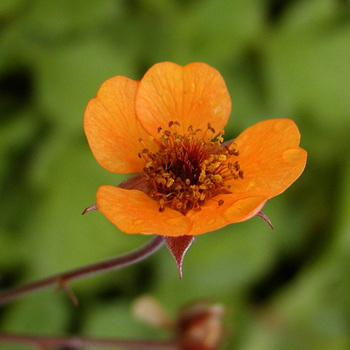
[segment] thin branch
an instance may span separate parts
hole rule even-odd
[[[23,296],[52,286],[56,286],[60,288],[64,286],[67,286],[68,282],[104,272],[114,270],[134,264],[148,257],[160,248],[164,242],[164,237],[160,236],[157,236],[140,248],[136,250],[121,256],[106,260],[83,267],[64,272],[44,279],[40,280],[15,288],[9,290],[0,294],[0,305]]]
[[[179,346],[174,342],[159,342],[153,341],[131,340],[120,340],[95,338],[77,337],[55,337],[36,335],[37,336],[27,335],[21,335],[6,333],[0,333],[0,342],[3,342],[15,344],[27,344],[35,346],[39,348],[62,347],[74,348],[91,347],[113,347],[117,348],[121,347],[129,349],[148,350],[179,350]]]

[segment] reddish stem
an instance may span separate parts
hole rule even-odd
[[[64,272],[44,279],[40,280],[15,288],[9,290],[0,294],[0,305],[23,296],[55,285],[59,287],[66,286],[67,288],[68,282],[95,274],[117,269],[134,264],[148,257],[160,248],[164,242],[164,237],[160,236],[157,236],[140,248],[136,250],[121,256],[106,260],[83,267]]]
[[[0,333],[0,342],[5,342],[15,344],[29,344],[39,348],[62,347],[74,348],[91,347],[112,347],[119,348],[121,347],[129,349],[148,350],[154,350],[158,349],[160,350],[179,349],[179,346],[174,342],[164,342],[148,341],[101,339],[96,338],[74,337],[55,337],[36,335],[37,336],[12,334],[6,333]]]

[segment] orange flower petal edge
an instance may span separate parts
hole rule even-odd
[[[165,235],[170,236],[178,236],[185,235],[189,231],[190,225],[189,219],[177,211],[170,209],[160,213],[158,203],[142,192],[137,190],[127,190],[112,186],[102,186],[98,189],[97,196],[97,201],[98,209],[123,232],[132,234],[136,233]]]
[[[148,137],[148,133],[144,130],[136,117],[134,102],[138,86],[138,82],[122,76],[117,76],[104,82],[98,91],[97,96],[89,102],[85,111],[84,120],[84,128],[91,149],[96,159],[103,167],[109,171],[119,173],[128,173],[141,172],[144,166],[144,160],[136,156],[144,147],[145,143],[149,149],[155,149],[156,145],[149,141]],[[143,145],[140,144],[140,139],[143,139]]]
[[[243,198],[232,195],[219,195],[201,207],[201,211],[190,211],[184,215],[175,210],[168,208],[162,212],[159,211],[159,204],[143,192],[136,190],[127,190],[111,186],[101,186],[97,193],[97,201],[98,209],[114,224],[122,231],[126,233],[132,233],[155,234],[172,237],[183,236],[194,236],[216,230],[231,223],[235,223],[247,220],[258,214],[266,202],[267,197],[249,197]],[[224,201],[221,206],[217,205],[220,200]]]
[[[155,234],[169,237],[194,236],[218,229],[229,224],[246,220],[258,214],[268,199],[281,193],[293,183],[303,172],[306,162],[307,152],[299,147],[300,133],[294,122],[288,119],[274,119],[260,122],[244,131],[228,146],[224,146],[221,131],[226,124],[231,108],[231,102],[224,80],[215,69],[203,63],[193,63],[182,67],[169,61],[152,66],[139,83],[124,77],[111,78],[101,86],[96,98],[90,101],[85,113],[85,131],[92,151],[99,163],[110,171],[124,173],[138,172],[138,178],[130,181],[126,187],[101,186],[97,193],[97,205],[99,210],[122,231],[129,233]]]
[[[242,194],[253,193],[267,196],[268,199],[276,196],[286,190],[302,173],[306,165],[307,153],[305,150],[299,147],[300,135],[298,128],[292,120],[288,119],[273,119],[260,122],[250,127],[241,133],[235,140],[235,144],[240,153],[237,160],[244,171],[244,181],[234,182],[233,192]]]
[[[183,67],[170,62],[164,62],[152,66],[144,76],[140,82],[135,101],[137,116],[144,128],[153,136],[157,138],[159,135],[156,130],[160,127],[166,130],[170,121],[177,121],[180,125],[178,129],[178,133],[186,133],[191,126],[202,130],[198,133],[198,137],[202,137],[206,131],[208,122],[217,133],[223,130],[228,120],[231,110],[231,100],[225,83],[219,72],[206,64],[197,62],[189,64]]]
[[[227,195],[219,195],[202,206],[200,211],[190,211],[187,215],[191,221],[191,229],[188,234],[191,235],[197,235],[202,234],[219,229],[230,224],[245,221],[257,215],[261,210],[265,204],[267,199],[266,197],[250,197],[242,198],[238,196],[225,194]],[[223,201],[223,205],[219,206],[217,201]]]

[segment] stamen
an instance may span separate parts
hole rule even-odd
[[[145,177],[153,188],[150,195],[159,202],[159,211],[163,212],[167,206],[178,211],[185,215],[190,210],[201,210],[201,206],[208,200],[220,193],[231,193],[232,184],[226,181],[237,179],[243,179],[243,171],[234,159],[239,153],[235,145],[223,146],[223,131],[212,141],[212,137],[216,132],[209,122],[203,137],[196,136],[200,129],[195,129],[191,124],[188,128],[188,132],[180,135],[177,128],[181,124],[177,121],[169,121],[169,129],[163,131],[162,126],[157,129],[161,136],[154,140],[160,149],[153,154],[140,138],[139,142],[145,146],[137,156],[147,158],[144,170]],[[220,198],[217,205],[222,206],[224,201]]]

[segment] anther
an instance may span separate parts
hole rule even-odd
[[[199,183],[203,183],[205,180],[206,175],[204,171],[200,174],[200,175],[198,179]]]
[[[224,200],[220,199],[218,202],[218,206],[222,206],[224,204]]]
[[[168,178],[167,183],[166,181],[166,186],[169,188],[172,186],[175,180],[172,178]]]
[[[166,184],[166,180],[163,178],[157,177],[156,180],[157,183],[160,184],[164,184],[165,185]]]
[[[217,174],[215,175],[214,176],[215,181],[219,183],[220,182],[222,181],[222,176],[221,176]]]
[[[176,207],[177,210],[181,210],[183,206],[182,202],[177,202],[175,207]]]

